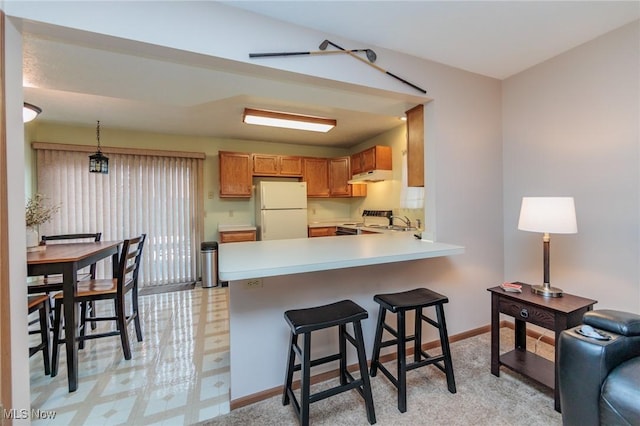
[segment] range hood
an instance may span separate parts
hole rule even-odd
[[[360,173],[352,176],[352,179],[347,182],[350,184],[364,184],[372,182],[377,182],[386,180],[390,180],[393,178],[393,174],[392,170],[374,170],[366,172]]]

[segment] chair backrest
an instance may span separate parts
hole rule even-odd
[[[48,241],[55,241],[68,243],[71,242],[87,242],[85,240],[91,240],[95,242],[101,241],[102,232],[98,232],[96,233],[78,233],[72,234],[50,235],[49,236],[45,235],[41,235],[41,244],[46,245]],[[96,279],[96,263],[90,265],[90,275],[92,279]]]
[[[102,233],[98,232],[99,233],[80,233],[72,234],[52,235],[46,236],[48,235],[42,235],[41,238],[42,243],[45,244],[49,241],[59,241],[70,242],[67,240],[81,240],[92,239],[96,242],[100,241]]]
[[[118,268],[118,274],[117,291],[122,294],[132,288],[137,289],[137,284],[140,262],[142,255],[144,243],[146,238],[146,234],[142,234],[141,236],[124,240]]]

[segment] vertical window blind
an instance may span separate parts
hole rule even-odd
[[[145,287],[194,282],[197,278],[198,256],[203,224],[202,168],[204,155],[196,153],[193,158],[186,155],[178,157],[153,154],[145,156],[144,151],[138,151],[134,154],[106,152],[109,158],[109,174],[88,173],[88,153],[75,151],[67,144],[65,149],[46,149],[47,144],[37,144],[38,192],[48,198],[49,202],[59,204],[60,209],[51,222],[41,225],[39,230],[41,235],[95,232],[102,232],[102,241],[120,240],[139,235],[143,233],[147,234],[138,285]],[[109,262],[100,262],[97,273],[102,277],[111,275],[111,266]]]

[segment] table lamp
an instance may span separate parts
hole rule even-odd
[[[574,200],[573,197],[523,197],[521,207],[518,228],[520,230],[543,233],[543,257],[544,277],[542,285],[532,286],[532,292],[547,297],[558,297],[562,296],[562,289],[551,287],[549,277],[549,257],[550,233],[577,233],[577,227]]]

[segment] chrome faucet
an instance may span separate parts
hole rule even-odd
[[[410,220],[407,216],[401,217],[395,216],[391,216],[390,220],[397,219],[398,219],[402,221],[406,226],[410,228],[412,225]]]

